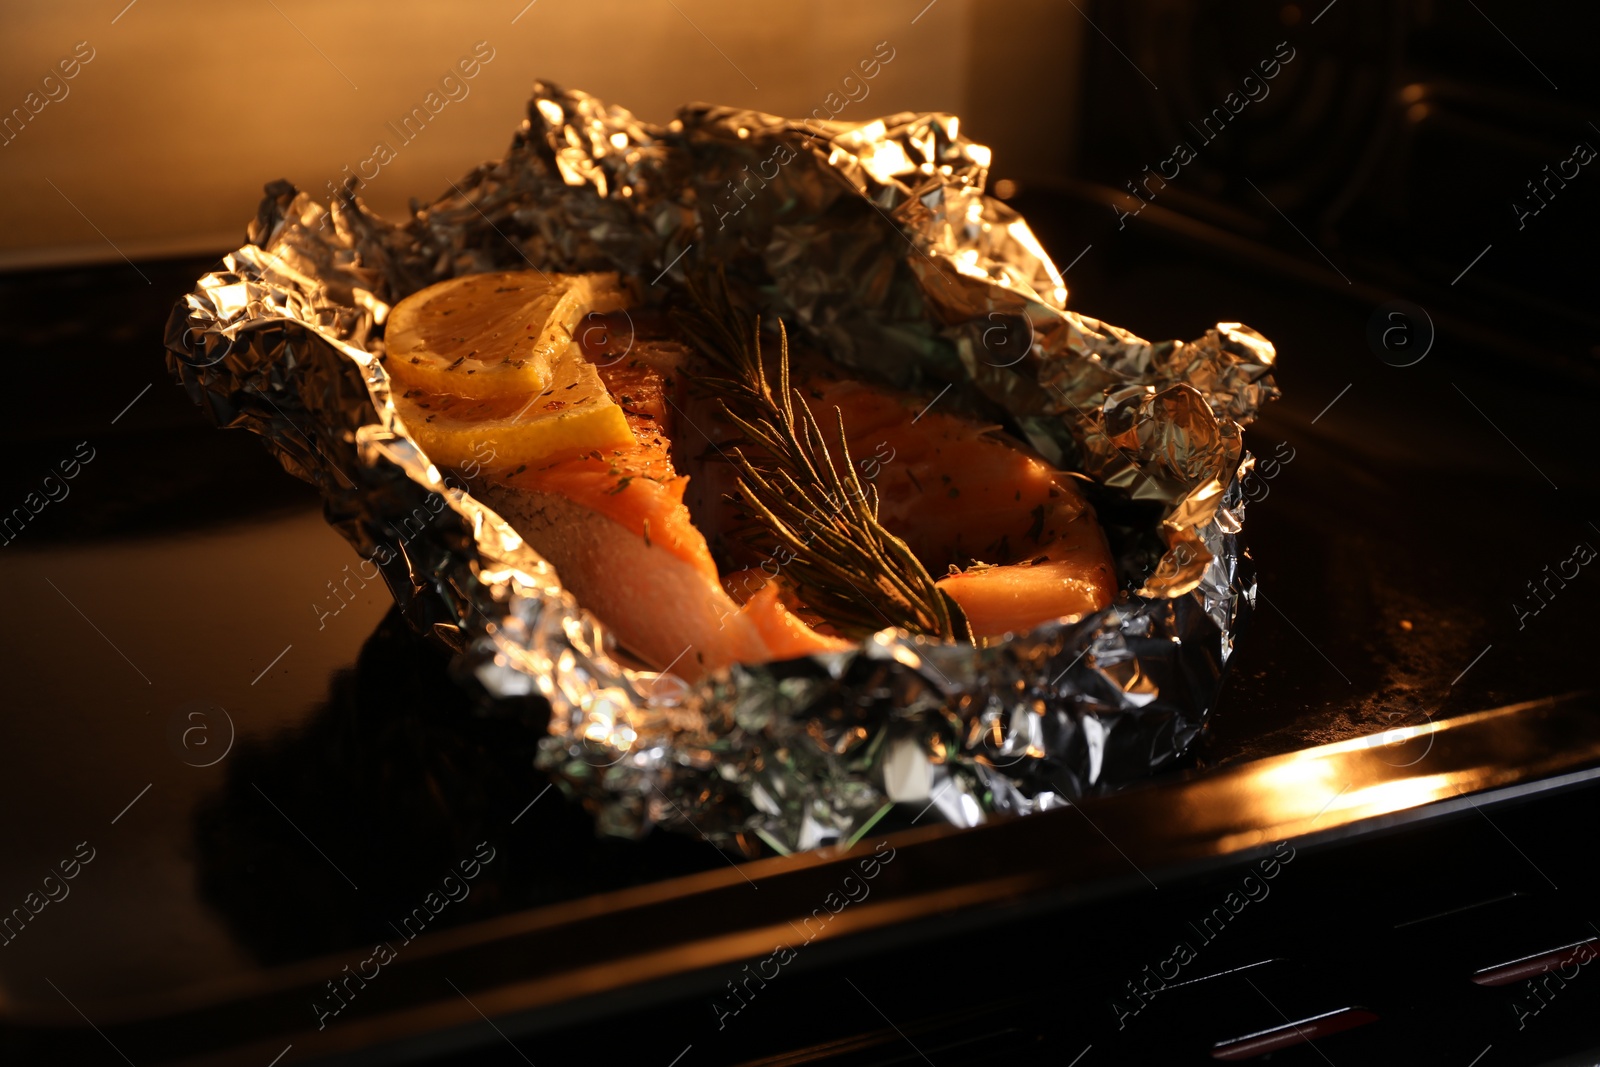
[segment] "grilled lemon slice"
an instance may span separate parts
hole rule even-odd
[[[620,310],[629,302],[616,274],[548,274],[536,271],[512,271],[461,276],[433,285],[402,300],[391,309],[386,325],[387,369],[400,387],[475,399],[514,397],[520,402],[550,386],[556,361],[567,351],[575,328],[585,315]]]
[[[472,463],[493,464],[496,470],[541,465],[560,455],[633,445],[635,439],[622,410],[612,398],[595,367],[584,359],[577,345],[571,345],[553,361],[551,382],[542,390],[529,396],[477,399],[412,390],[394,395],[396,408],[412,436],[437,466],[465,467]]]

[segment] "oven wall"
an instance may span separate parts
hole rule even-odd
[[[902,110],[947,110],[967,116],[967,131],[997,147],[999,168],[1051,166],[1061,157],[1065,138],[1040,139],[1015,113],[1014,101],[1034,101],[1064,116],[1077,28],[1038,0],[1006,0],[978,14],[970,0],[877,4],[832,0],[755,7],[735,0],[534,0],[440,4],[431,0],[275,0],[257,5],[113,1],[14,6],[4,15],[0,44],[0,182],[0,267],[222,250],[237,245],[266,180],[282,177],[323,195],[346,167],[359,170],[381,140],[396,152],[361,191],[371,205],[385,214],[403,212],[410,197],[430,199],[474,164],[499,154],[521,116],[534,77],[589,91],[655,121],[668,121],[683,102],[704,100],[798,116],[818,108],[860,61],[890,48],[894,58],[838,118],[865,119]],[[431,90],[446,102],[419,131],[396,129]],[[476,50],[484,58],[475,77],[440,87],[442,77]]]

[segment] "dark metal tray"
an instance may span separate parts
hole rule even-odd
[[[1518,614],[1530,583],[1599,535],[1584,516],[1577,420],[1548,415],[1569,384],[1549,373],[1510,375],[1503,352],[1448,334],[1414,367],[1383,363],[1366,342],[1373,301],[1166,246],[1159,257],[1070,200],[1021,205],[1062,263],[1094,244],[1069,279],[1077,305],[1148,336],[1188,336],[1217,317],[1245,320],[1279,344],[1285,397],[1248,435],[1257,454],[1287,456],[1246,528],[1265,593],[1190,774],[1071,810],[963,833],[915,828],[912,810],[869,899],[844,909],[783,974],[792,992],[760,999],[718,1028],[729,991],[838,886],[857,857],[800,856],[739,865],[692,838],[605,841],[531,769],[532,734],[512,722],[473,718],[436,653],[393,620],[381,585],[348,583],[350,552],[322,522],[311,492],[280,473],[252,438],[209,430],[158,367],[160,319],[207,262],[143,264],[150,287],[124,265],[0,278],[0,332],[26,397],[61,397],[72,369],[72,403],[26,403],[6,425],[6,499],[20,499],[82,440],[97,450],[64,499],[50,504],[0,553],[10,705],[0,757],[4,905],[20,905],[85,840],[96,857],[0,951],[0,1046],[16,1062],[239,1062],[420,1059],[485,1043],[482,1062],[517,1062],[487,1018],[528,1052],[649,1049],[647,1062],[722,1063],[775,1055],[896,1063],[898,1026],[938,1062],[1003,1062],[1012,1039],[1065,1063],[1112,1023],[1123,982],[1170,955],[1161,926],[1288,838],[1309,857],[1299,870],[1359,870],[1368,887],[1409,851],[1443,858],[1432,873],[1409,867],[1387,890],[1393,910],[1316,893],[1253,914],[1258,935],[1210,958],[1263,965],[1272,939],[1324,917],[1396,916],[1555,891],[1538,872],[1570,885],[1558,830],[1593,807],[1593,702],[1546,699],[1589,685],[1589,667],[1572,649],[1592,628],[1592,573],[1555,588],[1538,615]],[[313,1004],[485,840],[497,858],[321,1032]],[[1174,1063],[1256,1023],[1218,1012],[1207,1023],[1152,1024],[1111,1059],[1163,1035]],[[939,1028],[960,1017],[984,1040],[966,1045]],[[334,582],[351,602],[319,627]],[[1037,1003],[1047,990],[1073,998],[1071,1011]],[[1412,727],[1332,751],[1308,748]],[[1559,1053],[1559,1025],[1540,1026]]]

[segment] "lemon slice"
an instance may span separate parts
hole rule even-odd
[[[532,396],[478,399],[412,390],[394,395],[394,403],[409,432],[434,464],[445,467],[494,464],[497,469],[541,464],[560,454],[631,446],[636,441],[620,406],[613,400],[594,366],[584,359],[577,345],[571,345],[553,362],[551,380],[545,388]]]
[[[400,301],[390,311],[386,325],[387,369],[403,388],[479,399],[514,396],[524,399],[549,387],[555,362],[564,354],[580,321],[589,313],[622,310],[630,302],[616,274],[559,274],[534,271],[511,271],[461,276],[433,285]]]

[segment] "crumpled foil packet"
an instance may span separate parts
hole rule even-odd
[[[853,839],[898,802],[957,825],[1045,809],[1141,779],[1180,760],[1198,732],[1256,589],[1239,538],[1249,457],[1240,430],[1273,395],[1273,346],[1243,325],[1222,323],[1196,341],[1154,343],[1068,310],[1063,280],[1019,214],[983,193],[990,152],[960,136],[955,116],[906,113],[862,124],[794,122],[754,112],[695,105],[660,127],[586,95],[539,83],[505,160],[482,165],[399,225],[370,213],[350,188],[327,206],[283,182],[270,184],[246,246],[227,256],[173,311],[166,337],[169,367],[218,425],[259,432],[286,470],[320,487],[329,522],[380,569],[410,624],[455,649],[457,669],[497,700],[550,711],[538,764],[594,811],[604,832],[639,835],[655,824],[695,832],[728,847],[790,851]],[[685,269],[721,264],[740,299],[800,332],[838,360],[928,393],[953,385],[948,402],[1008,419],[1053,461],[1085,472],[1117,555],[1125,592],[1111,609],[974,649],[883,631],[849,652],[726,670],[694,684],[625,665],[601,625],[563,589],[556,573],[454,473],[437,470],[408,435],[391,402],[380,328],[391,304],[426,285],[459,274],[526,267],[565,271],[617,270],[637,278],[648,302],[682,285]]]

